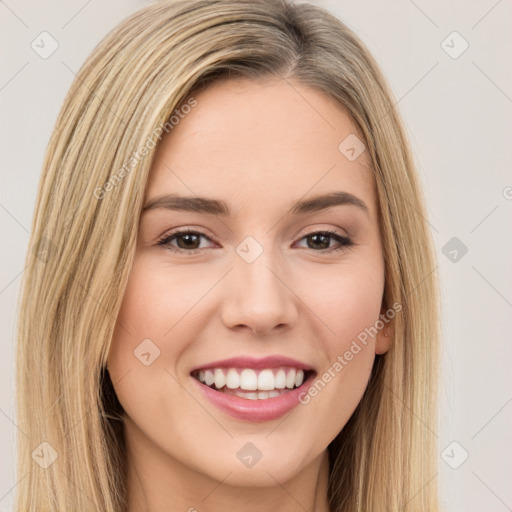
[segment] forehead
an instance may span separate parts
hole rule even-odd
[[[223,80],[194,95],[197,105],[181,118],[159,144],[152,165],[146,195],[149,198],[166,193],[218,197],[232,203],[235,211],[264,201],[268,208],[308,195],[334,191],[345,191],[363,198],[372,211],[375,206],[373,178],[367,151],[351,161],[339,147],[346,140],[363,139],[357,126],[345,108],[332,98],[316,89],[283,79],[274,79],[260,82],[244,80]]]

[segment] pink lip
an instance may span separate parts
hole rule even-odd
[[[313,370],[313,367],[302,362],[285,356],[281,356],[267,356],[262,358],[242,357],[234,357],[207,363],[195,367],[191,369],[191,373],[200,369],[221,368],[240,368],[267,369],[276,368],[282,366],[287,366],[305,370]]]
[[[193,377],[192,379],[207,399],[224,412],[231,416],[241,420],[253,422],[262,422],[276,419],[291,411],[294,407],[298,405],[300,396],[306,393],[312,383],[316,373],[312,372],[300,387],[291,390],[280,396],[267,399],[261,399],[252,400],[243,398],[217,391],[202,383]]]

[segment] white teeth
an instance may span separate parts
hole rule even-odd
[[[243,369],[240,375],[240,388],[244,390],[257,390],[257,383],[258,379],[255,371],[251,369]]]
[[[258,399],[262,400],[277,397],[287,392],[282,390],[260,391],[244,391],[239,389],[235,390],[229,390],[229,389],[223,392],[234,395],[243,398],[253,400],[258,400]]]
[[[282,389],[286,391],[301,386],[304,381],[304,370],[286,367],[274,369],[270,369],[254,370],[250,368],[241,369],[233,368],[212,368],[198,371],[196,375],[199,381],[204,383],[210,387],[214,386],[217,390],[244,391],[243,397],[251,399],[262,399],[271,398],[282,394]],[[246,393],[246,391],[254,391],[257,393]]]
[[[225,386],[226,380],[225,376],[222,370],[223,369],[215,369],[214,375],[215,377],[215,387],[219,389]]]
[[[274,390],[274,376],[272,370],[267,369],[261,371],[258,376],[258,390]]]
[[[293,389],[295,382],[296,373],[295,369],[291,369],[288,373],[286,379],[286,387],[290,389]]]
[[[226,376],[226,386],[231,389],[235,389],[239,387],[240,387],[240,376],[236,370],[234,369],[229,369]]]
[[[212,370],[205,370],[205,384],[209,386],[210,386],[214,383],[215,377],[214,379],[214,374]]]
[[[276,374],[274,380],[274,385],[276,389],[284,389],[286,386],[286,374],[283,369],[279,369]]]

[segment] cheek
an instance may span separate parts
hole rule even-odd
[[[318,320],[317,324],[325,335],[319,337],[325,358],[313,385],[301,402],[309,405],[316,411],[314,415],[320,418],[330,417],[330,422],[324,422],[318,427],[328,437],[333,437],[348,420],[357,406],[365,391],[371,372],[375,356],[375,334],[374,327],[379,318],[381,310],[384,285],[383,266],[375,265],[350,264],[349,262],[333,272],[331,268],[325,276],[315,275],[316,286],[309,286],[307,296],[307,304]]]
[[[305,289],[304,294],[307,299],[307,305],[315,315],[324,324],[327,336],[324,340],[327,345],[324,350],[330,355],[345,349],[350,343],[354,339],[377,321],[381,311],[384,286],[384,275],[383,266],[374,264],[365,266],[361,262],[356,265],[348,262],[335,270],[331,268],[326,271],[325,275],[316,274],[314,279],[308,283],[307,294]]]
[[[132,412],[135,417],[148,406],[148,396],[157,396],[164,394],[175,396],[179,390],[179,386],[170,375],[178,375],[176,365],[182,355],[189,347],[190,341],[196,338],[200,331],[201,320],[198,315],[204,314],[205,300],[197,308],[198,302],[212,286],[212,276],[188,272],[171,269],[163,263],[145,254],[137,254],[129,278],[116,324],[108,358],[109,373],[120,401],[128,414]]]
[[[170,269],[144,255],[138,255],[135,259],[116,324],[116,328],[111,350],[112,357],[119,356],[129,348],[133,351],[142,340],[147,338],[158,341],[159,345],[174,338],[173,333],[184,328],[187,324],[189,312],[211,285],[208,279],[204,280],[199,276]],[[168,344],[158,347],[163,351],[172,351],[180,349],[179,338]]]
[[[169,284],[153,266],[146,263],[144,257],[137,255],[135,259],[117,320],[108,359],[109,372],[114,384],[130,372],[130,380],[136,377],[142,385],[161,365],[164,358],[160,356],[174,350],[179,351],[181,346],[175,341],[171,346],[163,346],[163,340],[172,338],[165,335],[182,315],[183,294],[169,293]],[[123,386],[119,386],[118,393],[120,400],[123,392]],[[175,286],[179,289],[179,284]]]
[[[158,411],[164,411],[166,403],[172,397],[178,396],[179,387],[170,375],[174,375],[174,362],[184,349],[179,340],[187,337],[165,335],[185,313],[184,298],[179,284],[174,277],[172,289],[157,265],[150,264],[143,255],[136,255],[117,320],[108,357],[108,368],[117,396],[127,415],[146,431],[151,431],[151,425],[155,418],[162,418]],[[172,292],[173,288],[181,291],[180,293]]]

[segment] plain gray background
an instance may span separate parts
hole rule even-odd
[[[479,512],[512,510],[512,464],[511,451],[512,413],[511,342],[512,314],[512,172],[512,75],[511,71],[512,7],[510,0],[454,1],[348,1],[320,0],[311,2],[330,9],[361,37],[378,61],[393,90],[409,134],[425,190],[429,211],[428,220],[436,245],[443,303],[443,348],[440,422],[434,435],[439,441],[439,473],[426,484],[440,486],[443,511]],[[1,130],[0,147],[2,162],[0,188],[1,267],[0,284],[1,337],[0,380],[0,512],[12,510],[15,484],[15,438],[21,434],[16,424],[14,389],[16,304],[44,152],[58,112],[74,76],[92,49],[120,20],[146,3],[141,0],[95,0],[47,1],[9,0],[0,2],[2,63],[0,77]],[[59,45],[53,54],[44,59],[30,46],[46,30]]]

